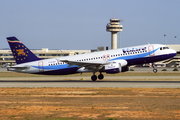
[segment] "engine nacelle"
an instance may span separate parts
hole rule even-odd
[[[84,68],[86,67],[82,67],[78,69],[77,72],[81,73],[88,72],[93,72],[87,69]]]
[[[110,64],[105,65],[105,72],[109,74],[113,74],[118,73],[123,71],[123,72],[127,70],[126,68],[127,62],[126,60],[116,60],[109,63]]]

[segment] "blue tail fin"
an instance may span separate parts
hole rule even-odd
[[[39,58],[34,54],[23,44],[15,37],[7,37],[7,40],[11,49],[12,52],[15,60],[17,64],[19,64],[33,61],[40,60],[42,59]]]

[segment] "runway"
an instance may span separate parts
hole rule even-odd
[[[101,81],[92,82],[90,79],[90,76],[86,76],[81,75],[77,76],[67,76],[55,77],[53,76],[47,77],[42,76],[38,77],[0,77],[0,87],[4,88],[7,87],[11,88],[14,87],[25,87],[30,88],[49,87],[58,87],[71,88],[69,87],[76,88],[180,88],[180,76],[132,76],[105,76],[105,78]],[[135,71],[140,72],[150,72],[151,68],[135,68]],[[171,68],[167,68],[168,72],[171,72],[172,70]],[[5,69],[0,69],[0,70],[4,70],[5,72]],[[179,70],[178,73],[180,73]]]
[[[46,81],[48,80],[44,81],[33,80],[29,81],[17,80],[16,81],[12,80],[7,81],[3,80],[0,80],[0,87],[3,88],[7,87],[11,88],[14,87],[18,87],[25,88],[23,87],[30,88],[48,87],[52,87],[77,88],[180,88],[180,81],[106,81],[99,81],[93,82],[88,80],[83,81],[79,80],[70,80],[64,81],[64,80]]]

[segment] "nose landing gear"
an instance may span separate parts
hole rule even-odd
[[[158,71],[155,67],[153,70],[154,74],[155,73]]]
[[[153,71],[155,73],[158,71],[154,63],[152,63]]]

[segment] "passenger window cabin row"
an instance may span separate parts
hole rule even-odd
[[[89,61],[101,59],[105,59],[107,57],[109,60],[111,55],[111,59],[113,57],[123,56],[130,55],[134,55],[135,54],[147,52],[147,50],[143,50],[145,51],[130,52],[125,53],[121,54],[108,55],[106,56],[96,57],[84,59],[75,60],[78,62],[87,61]],[[65,62],[61,62],[57,63],[49,64],[49,66],[55,65],[59,65],[66,64]]]

